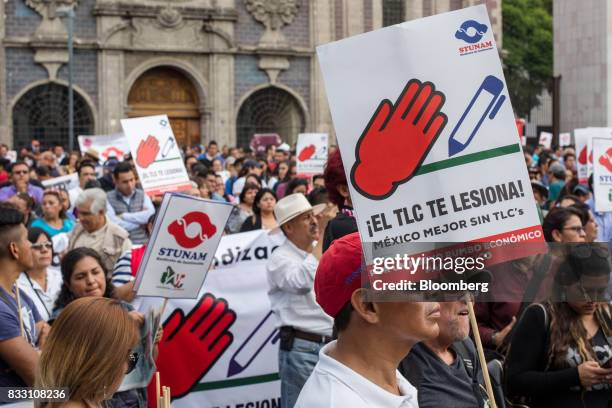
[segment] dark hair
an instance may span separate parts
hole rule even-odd
[[[43,235],[50,241],[52,241],[52,239],[50,235],[44,230],[40,228],[35,227],[33,228],[29,228],[28,231],[28,240],[32,243],[36,243],[36,242],[42,234]]]
[[[30,212],[34,209],[36,203],[35,201],[28,193],[24,192],[20,192],[15,194],[15,196],[25,202],[29,213]]]
[[[88,160],[83,160],[77,167],[77,171],[80,176],[81,170],[85,167],[89,167],[93,169],[94,171],[96,170],[96,166],[92,161]]]
[[[257,185],[252,183],[245,183],[245,184],[241,192],[240,191],[239,199],[241,203],[245,201],[244,200],[245,196],[249,189],[250,190],[254,190],[252,189],[259,191],[260,189],[261,188]]]
[[[10,167],[10,172],[12,173],[14,168],[17,166],[22,165],[27,167],[29,172],[30,168],[30,166],[24,161],[20,160],[16,160]]]
[[[555,230],[561,231],[566,223],[570,218],[572,216],[576,216],[582,221],[584,216],[582,212],[575,208],[569,207],[565,208],[554,208],[548,213],[544,219],[542,227],[545,239],[548,242],[555,242],[551,233]]]
[[[350,299],[342,308],[334,318],[334,322],[333,327],[334,335],[337,336],[337,333],[345,330],[348,326],[353,309],[354,310]]]
[[[324,171],[325,186],[326,186],[328,192],[329,200],[339,208],[343,206],[345,202],[345,198],[339,193],[338,188],[339,185],[348,185],[342,161],[339,150],[337,150],[329,156]]]
[[[260,201],[261,201],[266,193],[271,194],[277,202],[278,199],[274,191],[268,188],[261,188],[257,193],[255,196],[253,206],[253,211],[256,215],[260,215],[261,214],[261,210],[259,206]]]
[[[580,198],[576,196],[571,194],[568,194],[557,200],[559,203],[563,200],[570,200],[574,202],[575,204],[577,203],[581,203],[581,202]]]
[[[51,170],[48,166],[44,165],[42,165],[37,167],[36,167],[35,171],[38,177],[46,177],[51,175]]]
[[[66,212],[62,204],[62,199],[59,192],[54,190],[45,190],[43,193],[43,199],[45,195],[50,195],[56,197],[60,205],[60,207],[59,218],[63,220],[64,219],[66,218]]]
[[[61,262],[61,270],[63,281],[62,287],[54,306],[54,310],[62,309],[76,298],[74,296],[70,291],[69,286],[71,277],[74,272],[76,264],[84,258],[90,257],[96,260],[105,275],[106,283],[106,289],[103,297],[110,298],[112,297],[114,290],[110,277],[98,252],[88,247],[79,247],[71,250],[65,254]]]
[[[203,172],[208,170],[208,167],[204,164],[200,162],[196,162],[198,163],[194,163],[191,167],[191,173],[197,176],[199,175],[199,173]]]
[[[114,170],[113,169],[113,174],[115,178],[118,178],[119,174],[123,173],[132,172],[133,172],[134,168],[133,167],[130,163],[124,161],[117,164]]]
[[[199,171],[198,170],[197,177],[205,179],[210,175],[216,176],[216,174],[213,170],[206,168]]]
[[[320,204],[324,204],[328,202],[329,201],[329,197],[327,189],[324,187],[315,187],[307,196],[309,203],[313,206]]]
[[[211,140],[208,144],[208,148],[209,147],[212,145],[216,145],[218,146],[217,142],[215,140]]]
[[[24,215],[11,203],[4,202],[0,204],[0,259],[6,258],[9,254],[9,250],[8,248],[10,243],[15,241],[16,239],[15,233],[17,228],[24,222]]]
[[[251,177],[251,178],[255,178],[260,187],[261,186],[263,185],[261,177],[256,174],[252,173],[249,173],[245,175],[245,183],[247,183],[247,181],[246,180]]]
[[[565,161],[570,157],[576,158],[576,155],[575,154],[571,152],[568,152],[563,155],[564,162]]]
[[[302,186],[306,186],[306,189],[308,189],[308,181],[304,179],[295,177],[291,180],[287,185],[285,193],[285,196],[287,196],[294,193],[294,191],[297,187]]]

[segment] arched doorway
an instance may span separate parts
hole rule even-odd
[[[68,87],[55,83],[48,83],[34,87],[21,96],[14,106],[12,114],[14,147],[28,146],[33,138],[40,139],[47,147],[57,143],[68,147],[69,130],[68,125]],[[93,134],[94,130],[93,115],[86,101],[78,92],[74,91],[74,136]],[[73,145],[78,146],[76,139]]]
[[[304,114],[297,100],[290,93],[277,87],[268,87],[255,92],[246,99],[241,106],[237,118],[237,138],[238,146],[247,147],[254,133],[278,133],[284,141],[290,144],[296,143],[298,133],[304,132],[305,124]]]
[[[178,143],[183,146],[188,145],[199,144],[201,139],[200,130],[200,116],[199,107],[200,103],[197,91],[191,81],[182,72],[170,67],[156,67],[147,71],[138,78],[132,87],[128,95],[129,117],[137,117],[167,114]]]

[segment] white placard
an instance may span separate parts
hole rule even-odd
[[[303,133],[298,135],[297,148],[296,147],[297,157],[297,172],[300,174],[322,174],[327,161],[328,151],[328,134],[322,133]]]
[[[43,186],[47,189],[62,189],[67,191],[77,187],[79,187],[79,182],[78,173],[73,173],[68,175],[57,177],[42,181]]]
[[[571,133],[560,133],[559,136],[559,144],[561,147],[565,147],[571,145]]]
[[[153,231],[136,279],[135,290],[139,296],[192,299],[196,297],[203,283],[232,209],[232,204],[214,201],[178,194],[165,194],[157,216]]]
[[[593,152],[593,166],[594,170],[593,179],[594,198],[595,208],[596,212],[608,212],[612,211],[612,139],[608,138],[592,138]]]
[[[154,116],[130,119],[122,119],[121,124],[128,140],[136,168],[145,193],[152,196],[169,192],[182,191],[191,189],[191,183],[181,155],[180,149],[173,134],[168,117],[164,115]]]
[[[374,249],[384,247],[388,254],[405,253],[406,245],[415,243],[487,241],[518,238],[525,242],[543,242],[543,237],[517,132],[517,128],[486,7],[481,5],[395,25],[318,47],[317,51],[322,70],[333,121],[349,183],[350,191],[367,260],[371,261],[368,242]]]
[[[574,133],[576,141],[577,168],[579,181],[582,184],[588,184],[588,179],[593,172],[593,159],[592,142],[593,138],[612,138],[612,128],[587,127],[587,128],[574,129]]]
[[[546,132],[540,132],[539,140],[539,144],[544,146],[546,149],[550,149],[552,144],[552,133]]]
[[[84,153],[89,149],[94,149],[99,153],[100,157],[103,162],[107,160],[111,157],[115,157],[118,161],[123,161],[124,155],[130,152],[130,148],[127,140],[123,133],[115,133],[117,134],[86,136],[86,135],[78,136],[79,147],[82,153]]]

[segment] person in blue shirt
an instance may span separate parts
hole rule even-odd
[[[40,218],[33,221],[31,226],[35,228],[40,228],[48,234],[52,238],[56,235],[62,233],[69,233],[74,227],[74,221],[68,218],[64,207],[62,203],[62,199],[59,192],[54,190],[46,190],[43,195],[42,208],[43,216]]]

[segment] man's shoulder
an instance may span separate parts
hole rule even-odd
[[[127,239],[129,236],[129,234],[125,229],[109,220],[107,221],[108,225],[108,233],[118,237],[120,238]]]
[[[304,408],[330,407],[347,406],[359,408],[360,407],[369,407],[368,403],[359,394],[340,379],[328,372],[315,367],[313,372],[302,389],[295,407]]]

